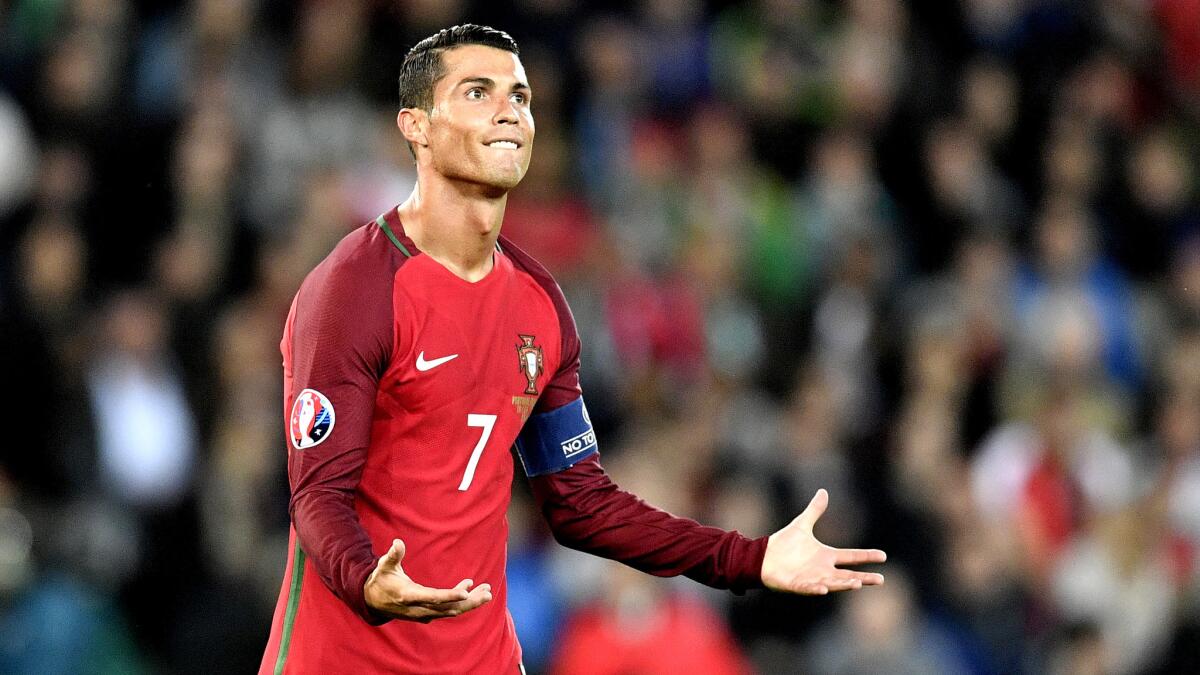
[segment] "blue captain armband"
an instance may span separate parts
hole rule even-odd
[[[554,410],[534,415],[525,424],[516,442],[516,448],[526,473],[530,477],[552,473],[568,468],[597,452],[597,444],[592,425],[582,398],[577,399]]]

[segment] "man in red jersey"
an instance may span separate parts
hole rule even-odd
[[[401,68],[399,125],[417,161],[418,182],[408,201],[348,235],[307,277],[293,301],[282,340],[292,535],[288,565],[260,673],[518,673],[522,656],[505,602],[506,511],[513,472],[509,449],[515,447],[543,516],[559,542],[663,577],[682,574],[711,586],[739,591],[762,587],[794,593],[819,594],[883,583],[882,576],[837,567],[885,560],[882,550],[836,550],[817,541],[811,531],[829,499],[823,489],[790,525],[770,536],[754,540],[659,511],[614,485],[603,470],[578,381],[580,344],[566,300],[546,270],[500,234],[507,194],[527,171],[534,134],[530,89],[513,40],[502,31],[466,24],[441,31],[412,47]]]

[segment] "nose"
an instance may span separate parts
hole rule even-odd
[[[497,111],[493,119],[494,123],[499,124],[519,124],[520,117],[514,104],[508,100],[504,100],[499,106]]]

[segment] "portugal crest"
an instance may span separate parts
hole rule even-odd
[[[527,383],[524,393],[530,395],[538,395],[536,384],[536,378],[543,373],[543,348],[534,344],[536,336],[519,334],[522,343],[516,346],[519,362],[519,370],[525,376]]]

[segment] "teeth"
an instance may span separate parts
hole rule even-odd
[[[489,142],[489,147],[493,147],[509,149],[517,149],[518,145],[514,142],[508,141],[495,141],[490,143]]]

